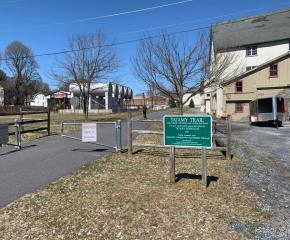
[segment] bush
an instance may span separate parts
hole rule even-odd
[[[177,106],[175,101],[171,99],[170,98],[169,103],[170,108],[176,108]]]
[[[190,108],[194,108],[195,107],[193,99],[191,99],[189,105]]]

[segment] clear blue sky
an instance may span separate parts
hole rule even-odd
[[[52,25],[55,23],[100,16],[178,2],[182,0],[63,0],[0,0],[0,50],[4,50],[7,45],[13,40],[17,40],[22,42],[31,48],[35,54],[40,54],[65,50],[68,36],[80,33],[92,33],[99,29],[103,30],[110,38],[115,39],[116,42],[134,39],[142,37],[143,33],[127,33],[129,32],[149,29],[157,27],[188,22],[188,23],[168,28],[168,32],[181,31],[203,26],[207,26],[214,22],[220,22],[228,19],[232,19],[270,11],[290,7],[290,0],[195,0],[182,4],[136,13],[90,21],[68,24]],[[118,75],[123,83],[133,88],[135,94],[145,89],[140,81],[135,78],[131,71],[130,64],[130,60],[134,55],[137,43],[118,46],[118,53],[121,60],[121,66]],[[43,80],[49,83],[52,88],[56,88],[56,83],[47,76],[50,70],[54,68],[55,56],[39,57],[36,59],[40,66],[40,72]],[[184,36],[188,41],[195,39],[197,32],[185,33]],[[159,30],[155,30],[151,32],[156,34]],[[49,24],[53,24],[50,26],[42,26]]]

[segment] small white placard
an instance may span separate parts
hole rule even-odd
[[[96,142],[97,140],[97,132],[96,123],[82,123],[82,142]]]

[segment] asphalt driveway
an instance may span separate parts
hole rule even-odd
[[[49,183],[78,169],[84,165],[114,151],[114,149],[104,147],[88,143],[83,143],[79,141],[58,136],[51,136],[23,144],[23,148],[20,152],[11,147],[0,149],[0,208],[6,205],[27,193],[32,192]],[[101,142],[110,145],[114,145],[114,130],[113,125],[104,125],[98,129],[98,137]],[[127,126],[126,121],[122,121],[122,141],[123,145],[127,143]],[[148,118],[153,119],[157,119],[165,115],[168,111],[153,112],[148,114]],[[134,129],[142,129],[149,127],[149,123],[134,123]]]

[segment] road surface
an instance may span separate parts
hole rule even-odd
[[[89,143],[83,143],[79,141],[58,136],[51,136],[23,144],[23,149],[19,151],[11,147],[0,149],[0,208],[1,208],[22,196],[28,193],[32,192],[49,183],[78,169],[84,165],[114,151],[115,150]],[[113,125],[103,125],[98,128],[98,141],[110,145],[114,145],[115,138]],[[127,142],[127,126],[126,121],[122,121],[122,142],[124,146]],[[169,111],[153,112],[148,114],[148,118],[153,119],[158,119]],[[143,129],[150,126],[148,123],[134,123],[134,129]]]

